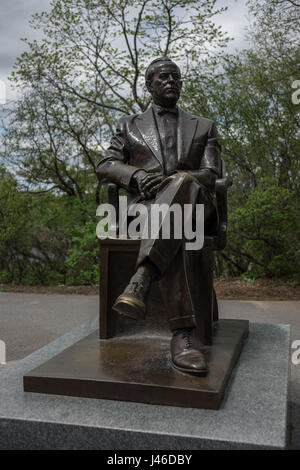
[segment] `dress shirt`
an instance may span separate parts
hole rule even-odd
[[[164,174],[169,175],[175,171],[177,167],[178,158],[177,147],[177,131],[178,109],[177,107],[171,108],[164,108],[158,105],[152,105],[160,139],[164,165]]]

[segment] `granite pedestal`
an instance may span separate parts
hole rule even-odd
[[[0,373],[0,449],[163,449],[179,450],[186,449],[256,449],[284,448],[286,444],[288,384],[289,374],[289,325],[250,324],[249,337],[244,347],[237,366],[233,371],[227,391],[219,410],[207,410],[98,399],[72,397],[23,392],[23,376],[83,338],[97,330],[97,318],[89,322],[11,366]]]

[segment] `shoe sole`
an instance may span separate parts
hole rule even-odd
[[[200,370],[190,369],[181,367],[177,365],[171,360],[172,367],[177,371],[179,371],[186,374],[193,375],[202,376],[207,375],[208,371],[208,368]]]
[[[140,320],[145,318],[146,310],[145,305],[133,296],[128,296],[122,295],[117,298],[112,308],[116,311],[121,315],[136,320]]]

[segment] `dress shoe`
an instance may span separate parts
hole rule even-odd
[[[173,366],[182,372],[190,373],[200,375],[205,375],[208,371],[208,370],[205,358],[203,354],[200,350],[200,340],[197,336],[195,327],[190,329],[183,329],[175,330],[171,342],[171,354]]]
[[[148,269],[140,267],[131,279],[130,282],[124,291],[116,300],[112,308],[116,311],[121,315],[137,320],[144,318],[146,313],[146,299],[151,283],[152,279]]]

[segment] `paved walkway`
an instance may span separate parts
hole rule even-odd
[[[7,361],[12,361],[21,359],[76,327],[87,321],[97,314],[98,308],[98,296],[65,295],[28,294],[18,293],[0,293],[0,340],[5,341],[6,347]]]
[[[7,362],[19,360],[90,319],[98,313],[98,296],[33,294],[13,293],[0,293],[0,339],[6,343],[6,358]],[[292,342],[300,339],[300,301],[233,301],[227,300],[219,302],[220,316],[225,318],[248,319],[252,322],[271,323],[283,323],[292,325]],[[290,406],[292,430],[292,447],[300,449],[300,365],[291,364],[291,385]]]

